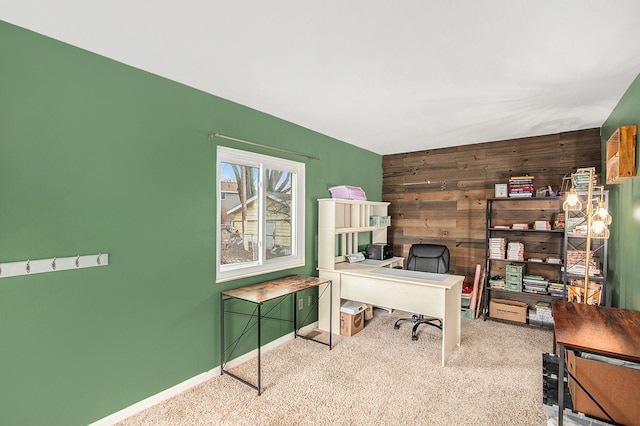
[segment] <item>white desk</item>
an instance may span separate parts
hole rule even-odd
[[[330,320],[333,330],[339,330],[340,322],[340,300],[347,299],[397,309],[413,314],[420,314],[439,318],[443,321],[442,340],[442,365],[444,366],[449,356],[460,343],[461,313],[461,289],[464,276],[441,275],[394,269],[376,270],[398,262],[394,258],[388,261],[375,264],[361,262],[353,264],[345,263],[337,263],[335,269],[319,269],[320,279],[330,279],[333,283],[332,308],[332,318],[329,318],[330,307],[328,298],[323,298],[319,304],[319,329],[329,330]],[[410,333],[406,337],[410,342]]]

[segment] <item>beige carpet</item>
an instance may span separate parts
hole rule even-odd
[[[541,354],[552,350],[552,331],[482,320],[462,321],[462,344],[454,353],[445,368],[440,365],[441,343],[439,331],[433,327],[421,326],[418,341],[412,342],[410,323],[404,323],[400,330],[393,330],[394,319],[407,315],[401,312],[388,313],[376,310],[374,317],[361,332],[351,337],[338,337],[334,349],[301,339],[292,340],[263,355],[263,391],[262,395],[228,376],[219,376],[124,421],[121,425],[448,425],[545,425],[546,417],[542,402]],[[255,360],[236,367],[234,372],[255,382]]]

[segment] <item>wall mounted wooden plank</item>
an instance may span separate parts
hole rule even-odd
[[[601,166],[601,149],[600,128],[584,130],[548,135],[383,156],[383,201],[390,201],[389,212],[392,218],[388,241],[394,246],[394,254],[406,256],[412,243],[435,243],[448,245],[451,253],[451,269],[457,274],[467,276],[467,281],[472,282],[476,264],[484,265],[485,247],[485,219],[486,199],[494,196],[494,183],[508,183],[510,176],[528,173],[535,176],[534,183],[536,190],[549,186],[560,190],[563,177],[581,167],[595,167],[599,177]],[[552,251],[543,237],[537,247],[542,254]]]

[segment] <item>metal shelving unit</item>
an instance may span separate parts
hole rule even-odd
[[[566,230],[564,237],[564,251],[565,265],[563,269],[563,280],[565,288],[565,299],[569,299],[571,295],[567,288],[574,283],[584,288],[584,266],[586,254],[586,232],[578,232],[582,224],[586,222],[586,205],[588,196],[587,192],[579,192],[578,196],[584,207],[580,211],[565,211]],[[599,304],[606,305],[606,290],[608,248],[607,239],[592,238],[590,243],[591,259],[592,260],[590,269],[599,271],[590,276],[589,281],[602,285]],[[602,197],[608,205],[608,191],[593,191],[593,197]]]
[[[506,277],[506,266],[510,264],[525,264],[526,275],[540,275],[551,281],[564,282],[564,272],[562,263],[552,263],[526,260],[530,258],[546,259],[551,256],[564,259],[564,246],[563,241],[565,233],[564,229],[537,230],[533,229],[503,229],[496,226],[507,226],[516,223],[532,223],[536,221],[548,221],[552,224],[557,214],[562,212],[562,197],[533,197],[529,198],[493,198],[487,199],[486,213],[486,241],[485,248],[486,270],[484,288],[484,304],[483,309],[484,319],[489,318],[489,304],[492,297],[504,299],[515,300],[526,303],[532,308],[540,301],[550,302],[557,298],[548,294],[490,288],[491,277],[498,275]],[[511,242],[522,242],[524,246],[524,261],[490,258],[489,250],[490,238],[502,237]]]

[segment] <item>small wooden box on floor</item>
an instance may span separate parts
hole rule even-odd
[[[340,312],[340,334],[346,336],[352,336],[363,329],[364,325],[364,311],[354,314],[349,314],[344,312]]]
[[[638,398],[638,389],[640,389],[640,370],[576,356],[573,350],[566,350],[567,369],[588,391],[618,424],[631,425],[640,425],[640,406]],[[573,400],[573,410],[579,412],[608,421],[607,417],[574,381],[573,379],[569,378],[568,386]]]

